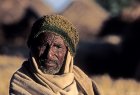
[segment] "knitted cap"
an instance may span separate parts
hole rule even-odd
[[[70,52],[74,57],[76,51],[76,47],[79,41],[79,35],[77,31],[76,30],[76,29],[67,19],[60,15],[46,15],[48,16],[44,16],[37,20],[33,25],[32,30],[27,43],[28,47],[30,47],[31,43],[32,40],[33,42],[33,39],[37,38],[41,33],[46,32],[52,32],[57,34],[61,36],[61,37],[64,41],[66,45],[67,45]]]

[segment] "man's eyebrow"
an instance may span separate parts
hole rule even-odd
[[[54,42],[55,45],[63,45],[63,44],[58,42]]]

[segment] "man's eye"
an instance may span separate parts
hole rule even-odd
[[[60,48],[61,48],[61,45],[55,45],[55,47]]]

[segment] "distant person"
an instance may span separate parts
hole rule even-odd
[[[30,56],[27,61],[24,62],[19,70],[16,71],[11,79],[10,85],[10,89],[9,94],[12,95],[64,95],[101,95],[95,83],[80,69],[76,66],[73,65],[73,59],[75,55],[76,51],[76,47],[78,43],[79,39],[79,37],[78,33],[73,25],[66,19],[62,16],[58,15],[47,15],[37,20],[34,24],[32,28],[32,30],[27,43],[30,50]]]

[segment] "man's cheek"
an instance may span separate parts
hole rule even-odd
[[[64,59],[64,57],[60,57],[59,62],[60,60],[61,65],[63,63]]]

